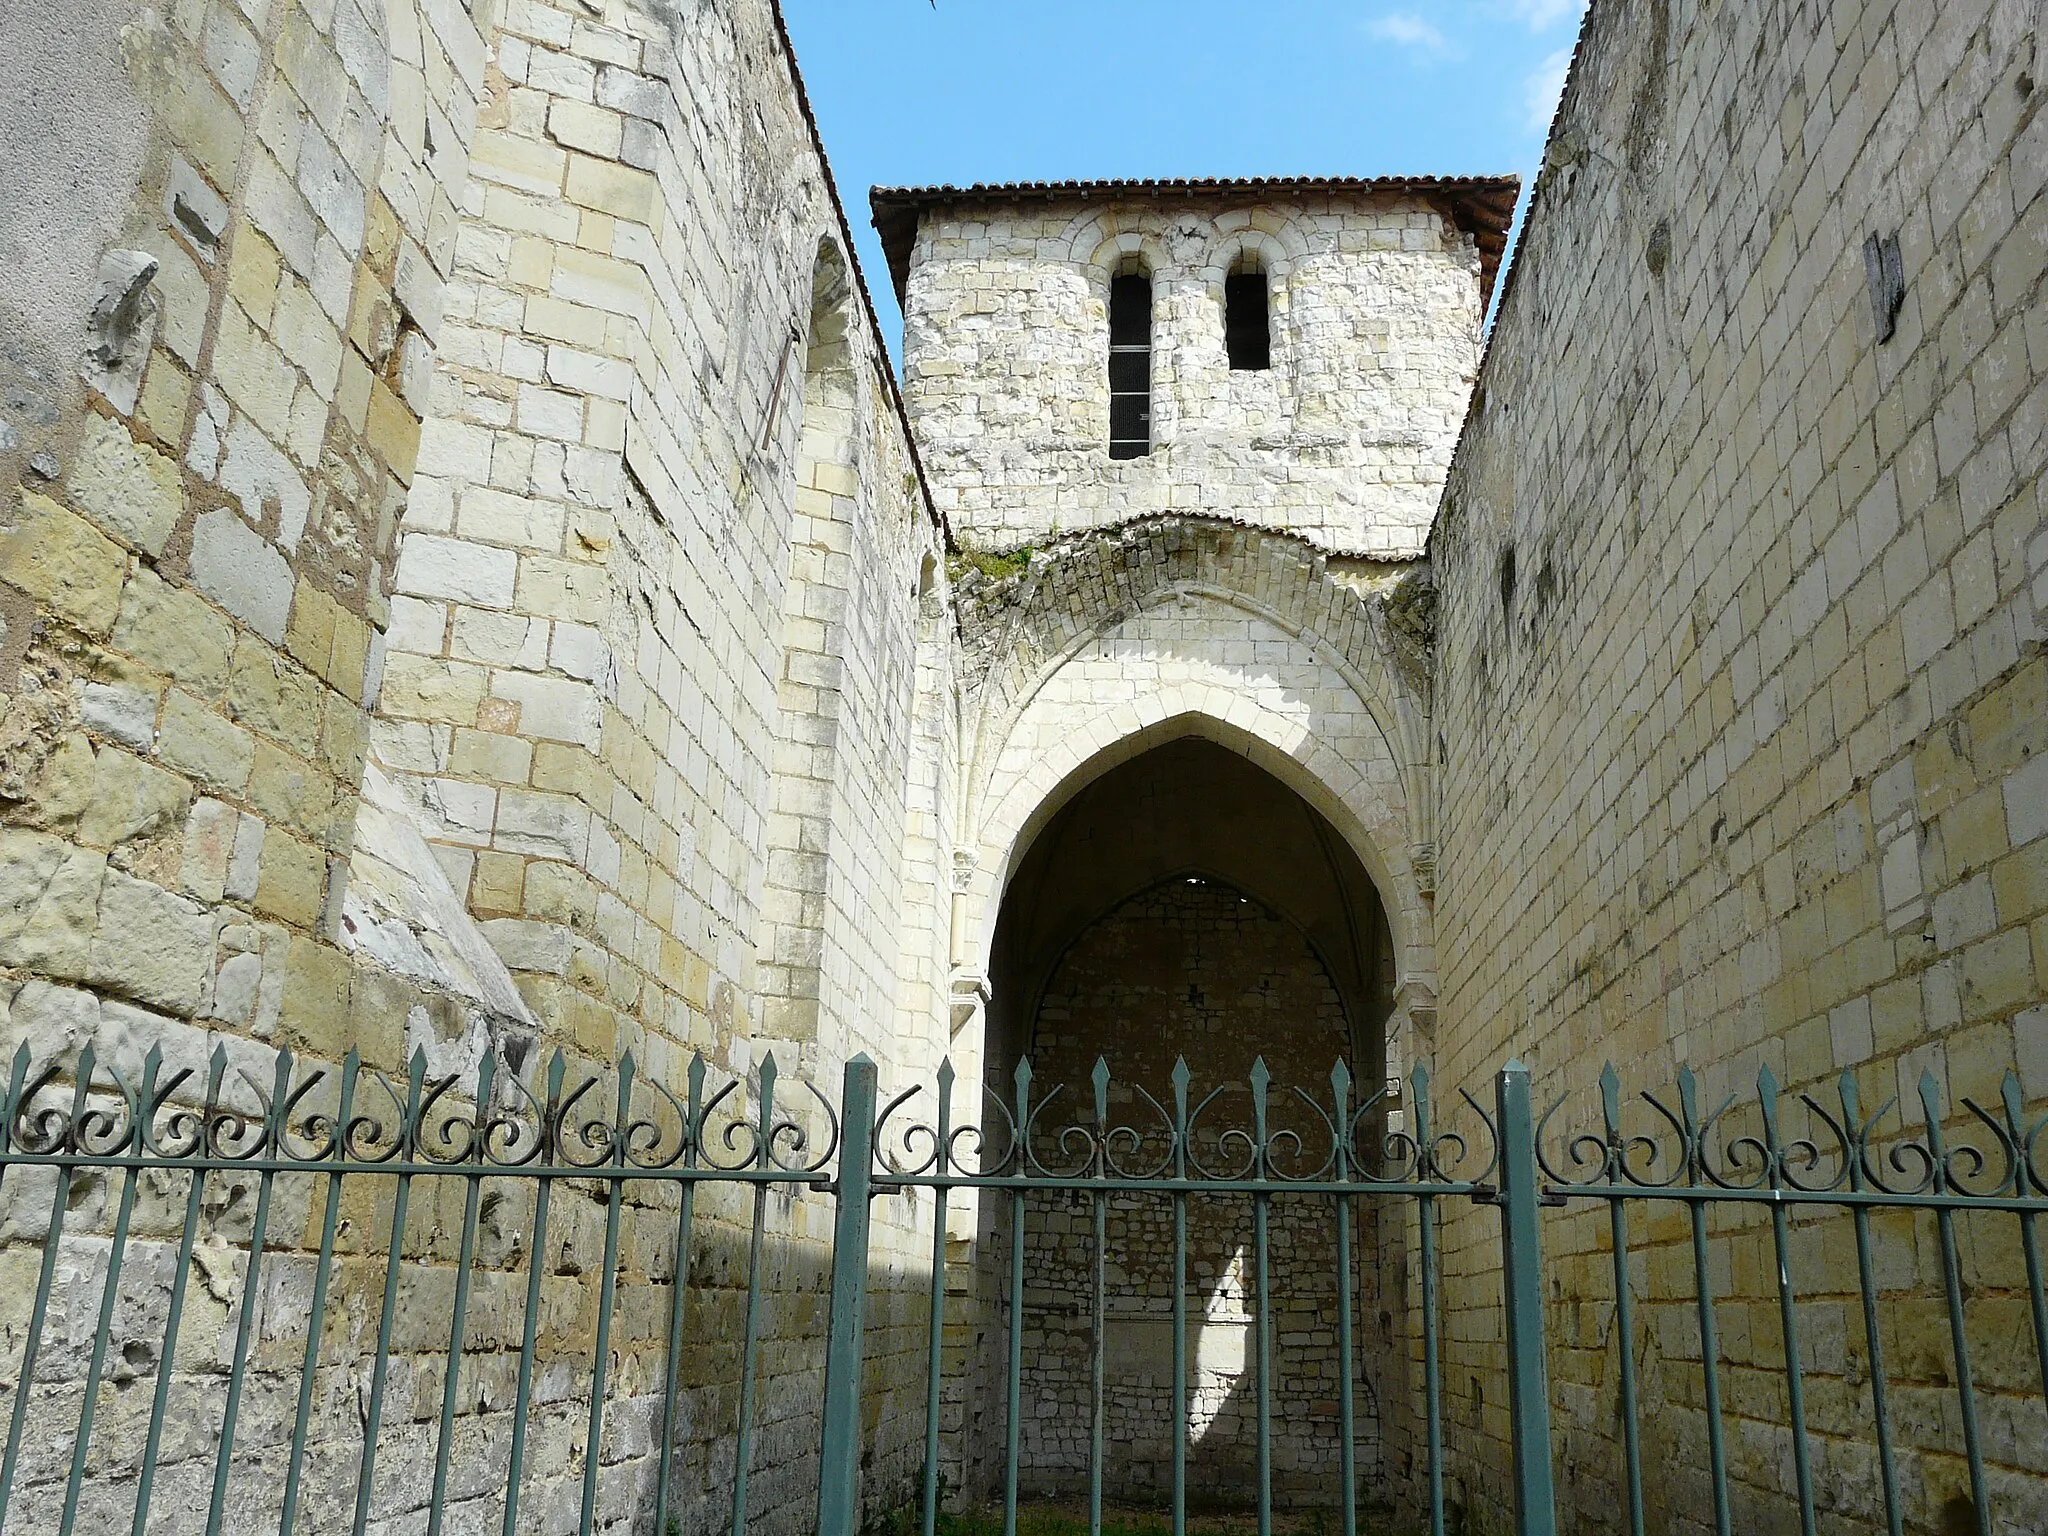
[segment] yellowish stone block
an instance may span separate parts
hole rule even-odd
[[[49,607],[60,619],[92,635],[107,635],[116,620],[128,557],[121,547],[57,501],[23,488],[10,526],[0,528],[0,578]]]

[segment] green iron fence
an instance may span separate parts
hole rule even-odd
[[[1805,1134],[1786,1126],[1786,1096],[1768,1065],[1748,1093],[1709,1100],[1689,1068],[1677,1072],[1674,1092],[1639,1094],[1639,1120],[1611,1063],[1601,1074],[1596,1121],[1553,1148],[1537,1137],[1545,1200],[1569,1210],[1605,1209],[1604,1242],[1575,1245],[1610,1269],[1612,1412],[1621,1463],[1610,1483],[1627,1501],[1613,1527],[1631,1532],[1796,1528],[1805,1536],[1831,1528],[1987,1536],[2048,1531],[2048,1310],[2036,1227],[2048,1204],[2040,1146],[2047,1121],[2027,1117],[2019,1078],[2007,1070],[1992,1106],[1950,1092],[1928,1069],[1870,1113],[1854,1072],[1843,1072],[1830,1095],[1797,1094]],[[1659,1419],[1640,1403],[1639,1363],[1655,1330],[1636,1315],[1643,1306],[1684,1316],[1681,1375],[1697,1375],[1698,1395],[1679,1410],[1703,1431],[1704,1466],[1666,1463],[1663,1509],[1652,1512],[1644,1471],[1646,1429]],[[1726,1400],[1725,1378],[1744,1364],[1720,1337],[1723,1312],[1732,1310],[1768,1347],[1767,1420]],[[1745,1487],[1731,1469],[1730,1421],[1766,1428],[1775,1468]],[[1761,1283],[1736,1296],[1730,1249],[1753,1253]],[[1813,1432],[1808,1375],[1828,1384],[1827,1434]],[[1683,1233],[1646,1241],[1640,1225],[1675,1212]],[[1959,1462],[1953,1495],[1940,1495],[1943,1461]],[[1993,1381],[1980,1380],[1987,1351],[1996,1357]],[[1827,1477],[1816,1463],[1815,1440],[1827,1448]],[[1755,1327],[1758,1298],[1775,1320]],[[1894,1394],[1911,1398],[1903,1419]]]
[[[1882,1135],[1845,1077],[1833,1103],[1801,1095],[1812,1132],[1787,1136],[1774,1080],[1704,1113],[1695,1079],[1625,1110],[1617,1073],[1603,1075],[1597,1118],[1556,1143],[1518,1064],[1499,1073],[1490,1106],[1461,1095],[1469,1136],[1440,1125],[1426,1073],[1412,1076],[1398,1106],[1356,1089],[1341,1063],[1317,1091],[1276,1091],[1262,1062],[1243,1084],[1197,1088],[1184,1061],[1164,1085],[1117,1084],[1103,1062],[1077,1095],[1035,1084],[1027,1062],[974,1123],[956,1121],[950,1064],[924,1117],[917,1088],[880,1104],[874,1065],[856,1057],[831,1100],[807,1084],[791,1099],[769,1055],[747,1081],[715,1082],[700,1056],[675,1090],[627,1058],[608,1073],[487,1056],[462,1074],[433,1074],[417,1052],[404,1079],[225,1044],[189,1065],[14,1059],[0,1116],[0,1533],[422,1531],[690,1533],[795,1528],[848,1536],[901,1492],[924,1536],[942,1519],[950,1212],[985,1211],[996,1234],[1001,1521],[1014,1536],[1026,1473],[1027,1356],[1032,1238],[1061,1225],[1089,1361],[1080,1389],[1089,1527],[1100,1532],[1113,1460],[1111,1343],[1135,1325],[1109,1309],[1143,1211],[1158,1211],[1170,1420],[1164,1512],[1181,1536],[1190,1504],[1191,1257],[1218,1220],[1239,1226],[1248,1317],[1249,1494],[1262,1536],[1275,1524],[1275,1444],[1335,1439],[1329,1506],[1346,1536],[1377,1524],[1361,1511],[1359,1291],[1362,1229],[1375,1223],[1413,1263],[1420,1390],[1394,1407],[1417,1426],[1414,1515],[1445,1536],[1483,1431],[1446,1408],[1442,1234],[1459,1224],[1466,1268],[1501,1306],[1509,1472],[1497,1513],[1518,1531],[1751,1529],[1780,1504],[1800,1527],[1919,1529],[1942,1419],[1926,1415],[1926,1358],[1909,1362],[1915,1408],[1903,1430],[1887,1388],[1894,1315],[1940,1303],[1968,1524],[1980,1534],[2043,1529],[2040,1415],[2048,1409],[2048,1314],[2034,1226],[2048,1194],[2015,1079],[1992,1110],[1960,1101],[1977,1137],[1963,1142],[1931,1076],[1918,1085],[1918,1129]],[[921,1472],[904,1488],[877,1471],[866,1306],[881,1261],[873,1209],[893,1196],[929,1201],[912,1224],[931,1245],[920,1352]],[[1800,1325],[1845,1296],[1806,1288],[1801,1261],[1832,1211],[1853,1252],[1877,1513],[1861,1528],[1839,1422],[1810,1437],[1807,1380],[1821,1364]],[[1274,1333],[1287,1276],[1323,1265],[1337,1402],[1326,1427],[1276,1413],[1292,1358]],[[1972,1319],[2016,1304],[2040,1381],[2016,1389],[2005,1358],[1987,1386],[1973,1366]],[[1707,1496],[1690,1499],[1687,1468],[1645,1485],[1646,1446],[1669,1453],[1667,1421],[1703,1431]],[[1767,1254],[1780,1347],[1761,1351],[1749,1291],[1731,1279],[1728,1255]],[[1940,1295],[1918,1296],[1893,1273],[1898,1221],[1925,1225]],[[1769,1420],[1790,1467],[1774,1489],[1726,1441]],[[808,1207],[832,1217],[801,1274],[770,1252]],[[1588,1507],[1568,1474],[1611,1453],[1611,1496]],[[1660,1400],[1646,1418],[1642,1365],[1659,1339]],[[1582,1347],[1572,1309],[1599,1313],[1597,1348]],[[1761,1369],[1779,1404],[1761,1418],[1753,1389]],[[1717,1326],[1740,1307],[1741,1359]],[[1843,1372],[1819,1369],[1839,1418]],[[2011,1228],[2009,1249],[1977,1230],[1989,1221]]]

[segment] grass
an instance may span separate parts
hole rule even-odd
[[[1019,1504],[1016,1536],[1090,1536],[1085,1505],[1036,1502]],[[1171,1536],[1171,1517],[1167,1510],[1144,1506],[1104,1506],[1102,1536]],[[1257,1531],[1256,1514],[1249,1509],[1190,1509],[1185,1523],[1190,1536],[1250,1536]],[[943,1511],[938,1515],[936,1536],[1003,1536],[1003,1514],[999,1505],[956,1513]],[[1333,1509],[1274,1511],[1272,1527],[1277,1536],[1336,1536],[1342,1520]],[[913,1504],[882,1519],[877,1536],[919,1536],[918,1508]],[[1362,1518],[1360,1532],[1386,1533],[1390,1528],[1377,1522],[1367,1525]]]

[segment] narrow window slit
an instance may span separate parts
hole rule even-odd
[[[1110,286],[1110,458],[1129,459],[1146,456],[1151,450],[1151,345],[1152,285],[1148,275],[1139,270],[1114,276]]]
[[[1232,371],[1259,371],[1271,368],[1271,352],[1268,279],[1265,272],[1252,265],[1242,265],[1225,278],[1225,328],[1229,366]]]

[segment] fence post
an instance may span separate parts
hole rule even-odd
[[[1527,1066],[1513,1059],[1497,1074],[1496,1101],[1500,1143],[1500,1199],[1514,1487],[1518,1536],[1557,1536],[1544,1327],[1539,1218],[1540,1199],[1531,1088]]]
[[[878,1068],[864,1053],[847,1061],[843,1078],[839,1163],[819,1469],[818,1536],[854,1536],[858,1508],[861,1423],[862,1330],[869,1255],[870,1202]]]

